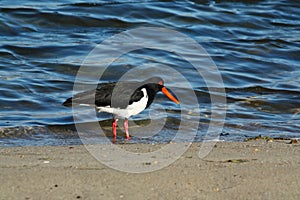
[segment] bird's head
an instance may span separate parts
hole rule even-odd
[[[162,78],[158,77],[153,77],[149,79],[144,82],[150,83],[153,88],[154,86],[154,90],[157,92],[160,91],[165,94],[168,98],[177,104],[179,104],[179,100],[164,86],[164,82]]]

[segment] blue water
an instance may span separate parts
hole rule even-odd
[[[51,145],[80,144],[74,123],[72,109],[61,106],[64,100],[71,96],[76,75],[81,65],[96,45],[119,33],[141,27],[159,27],[177,31],[198,42],[206,51],[218,68],[223,80],[227,103],[222,106],[227,108],[224,128],[219,133],[221,140],[236,141],[261,134],[276,137],[300,137],[300,4],[296,1],[199,1],[77,1],[65,0],[58,3],[46,1],[5,1],[0,1],[0,142],[0,146]],[[179,107],[169,102],[160,93],[152,108],[158,113],[151,118],[158,121],[167,118],[164,128],[157,134],[144,140],[133,136],[133,142],[166,142],[173,138],[182,116],[188,116],[195,105],[200,108],[199,126],[195,140],[201,141],[209,125],[211,114],[211,92],[203,78],[194,70],[192,65],[172,53],[172,49],[167,51],[144,49],[124,55],[110,66],[100,82],[118,81],[120,77],[137,66],[142,70],[149,70],[147,63],[161,64],[171,67],[181,73],[190,82],[199,104]],[[167,73],[158,74],[166,80],[166,86],[172,87],[172,91],[184,96],[186,90]],[[110,124],[111,116],[107,114],[99,114],[98,119],[110,138]],[[149,110],[131,119],[141,125],[149,123]],[[166,116],[159,116],[160,104],[166,108]],[[110,53],[102,55],[103,61],[112,58]],[[216,90],[220,90],[218,82],[212,82]],[[175,46],[173,51],[180,50],[181,45]],[[178,41],[170,36],[175,45]],[[136,75],[135,80],[144,80]],[[191,131],[187,125],[186,134]],[[137,127],[136,131],[140,131],[145,129]],[[198,54],[190,54],[197,59]]]

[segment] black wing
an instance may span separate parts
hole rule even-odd
[[[116,84],[111,94],[111,102],[110,106],[112,107],[119,108],[125,108],[129,105],[140,100],[144,95],[140,87],[141,83],[137,82],[120,82]]]
[[[98,107],[102,107],[109,106],[119,108],[126,108],[128,105],[140,100],[144,96],[142,92],[139,87],[142,84],[138,82],[120,82],[118,83],[111,83],[101,84],[96,90],[92,90],[76,94],[71,98],[67,99],[63,104],[65,106],[72,106],[72,104],[78,105],[79,104],[87,104],[92,106],[96,105]]]
[[[115,83],[105,83],[107,84],[103,84],[99,85],[97,89],[84,92],[80,93],[77,94],[72,97],[67,99],[63,104],[64,106],[68,106],[69,107],[73,105],[71,104],[77,105],[81,104],[85,104],[93,106],[96,104],[98,106],[106,106],[110,105],[111,93],[110,91],[113,91],[113,89],[115,85]]]

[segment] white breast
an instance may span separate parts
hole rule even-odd
[[[98,108],[100,112],[106,112],[111,113],[118,116],[125,118],[129,118],[130,116],[135,115],[143,111],[146,107],[148,101],[148,97],[147,92],[145,88],[142,88],[141,91],[142,91],[144,95],[139,101],[135,102],[134,102],[125,109],[115,108],[111,108],[110,106],[102,107],[97,107],[97,110]]]

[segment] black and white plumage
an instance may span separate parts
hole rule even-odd
[[[101,86],[94,90],[84,92],[77,94],[70,98],[66,100],[63,104],[65,106],[80,105],[84,105],[95,106],[99,112],[103,112],[112,113],[114,116],[112,127],[114,138],[116,138],[116,134],[117,118],[120,117],[125,118],[124,127],[127,139],[130,139],[128,128],[128,118],[141,112],[147,108],[151,105],[156,95],[159,91],[163,92],[168,98],[178,104],[179,102],[166,88],[162,79],[158,77],[154,77],[141,82],[124,82],[108,83]]]

